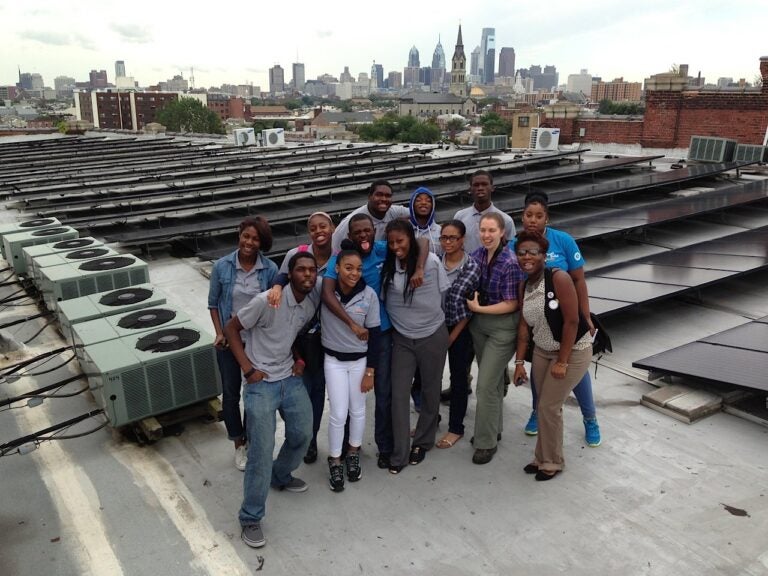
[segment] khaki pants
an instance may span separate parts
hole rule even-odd
[[[551,368],[557,361],[558,351],[550,352],[535,347],[533,355],[532,374],[538,397],[538,402],[536,407],[538,418],[538,432],[534,463],[542,470],[549,472],[562,470],[564,466],[563,447],[563,427],[562,408],[565,400],[587,371],[591,362],[592,352],[591,348],[571,351],[565,378],[556,380],[551,374]]]

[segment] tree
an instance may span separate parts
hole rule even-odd
[[[482,135],[501,135],[510,136],[511,134],[512,127],[511,123],[501,118],[497,113],[489,112],[490,113],[483,114],[480,119],[480,124],[482,128]]]
[[[164,125],[169,131],[178,132],[188,132],[212,134],[223,134],[224,130],[220,118],[205,106],[199,100],[191,98],[179,98],[178,100],[169,102],[158,112],[156,121]]]
[[[456,133],[463,130],[465,124],[465,120],[460,118],[451,118],[446,124],[446,129],[449,134],[449,138],[451,141],[455,141]]]
[[[434,143],[440,139],[440,130],[434,122],[427,121],[423,122],[412,116],[399,116],[393,112],[389,112],[369,125],[361,126],[356,130],[362,141],[370,141],[425,143]]]
[[[644,108],[641,103],[633,102],[614,102],[607,99],[602,99],[599,104],[598,111],[600,114],[613,115],[638,115],[644,113]]]

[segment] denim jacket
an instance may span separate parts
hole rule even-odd
[[[232,315],[232,296],[236,275],[236,264],[238,249],[217,260],[214,264],[211,272],[208,302],[208,309],[218,309],[220,319],[223,327]],[[258,271],[258,277],[260,288],[264,291],[271,287],[277,272],[276,264],[259,252],[257,263],[261,262],[263,268]]]

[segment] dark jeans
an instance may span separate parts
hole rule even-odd
[[[468,380],[469,368],[474,355],[471,335],[467,326],[465,327],[448,350],[448,359],[450,371],[450,382],[451,386],[448,431],[454,434],[464,435],[464,418],[466,414],[468,402]],[[451,329],[449,326],[449,334]]]
[[[378,365],[374,377],[375,408],[374,429],[374,437],[380,454],[391,454],[394,446],[392,423],[392,396],[391,375],[392,329],[381,332],[379,343],[380,352]]]
[[[325,403],[325,377],[324,370],[321,366],[320,370],[305,370],[302,379],[310,400],[312,407],[313,420],[312,431],[312,443],[316,443],[317,436],[320,426]]]
[[[235,440],[245,437],[246,421],[246,415],[240,411],[240,404],[242,384],[242,374],[240,366],[232,353],[229,349],[220,350],[216,349],[217,361],[222,383],[222,413],[229,440]]]

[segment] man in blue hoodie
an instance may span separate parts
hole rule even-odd
[[[409,206],[409,217],[410,221],[413,226],[416,239],[425,238],[429,243],[430,250],[438,256],[442,256],[442,249],[439,239],[441,231],[440,225],[435,222],[435,203],[433,194],[427,187],[419,187],[411,195]]]

